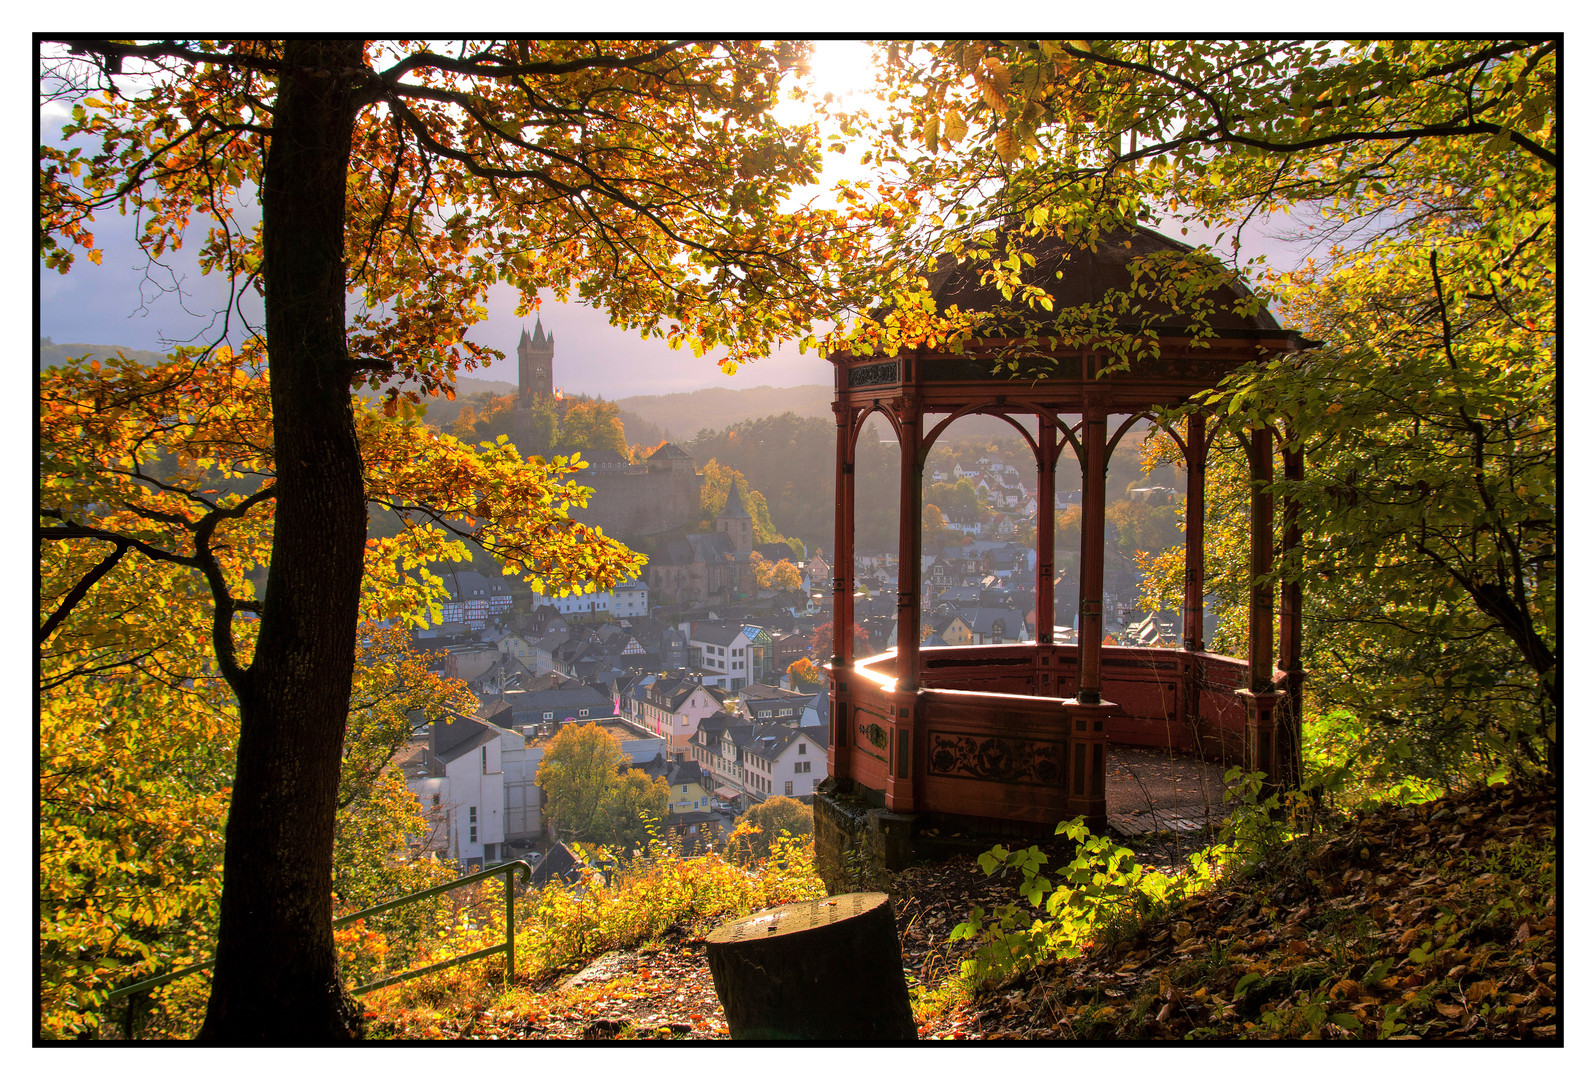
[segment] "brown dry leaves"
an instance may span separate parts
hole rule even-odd
[[[932,1036],[1037,1040],[1467,1039],[1557,1041],[1558,939],[1554,793],[1495,789],[1414,807],[1386,808],[1338,830],[1294,845],[1256,876],[1231,882],[1187,903],[1131,940],[1023,975],[937,1024]]]
[[[382,1018],[378,1037],[405,1039],[511,1040],[724,1039],[727,1027],[704,956],[703,938],[674,935],[669,942],[629,952],[611,953],[597,959],[577,976],[559,976],[538,987],[502,997],[494,1005],[464,1017],[448,1013],[447,1007],[410,1009]]]

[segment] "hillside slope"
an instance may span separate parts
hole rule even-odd
[[[1089,947],[1079,959],[1049,963],[966,1000],[947,983],[971,945],[948,941],[949,930],[977,904],[989,906],[1015,896],[1013,884],[982,875],[971,855],[911,868],[890,881],[904,962],[924,1040],[1013,1040],[1080,1043],[1247,1042],[1271,1040],[1561,1042],[1557,846],[1558,792],[1549,788],[1492,787],[1415,806],[1392,806],[1322,823],[1322,830],[1275,851],[1250,872],[1237,874],[1128,934]],[[557,975],[504,993],[495,981],[463,996],[394,987],[368,997],[369,1036],[398,1039],[499,1040],[725,1039],[728,1031],[704,956],[704,935],[716,922],[685,920]]]
[[[158,363],[165,359],[163,354],[151,351],[127,349],[120,346],[82,343],[56,343],[48,338],[40,338],[38,344],[40,369],[62,366],[70,360],[87,355],[94,359],[106,360],[116,356],[120,352],[132,359],[144,364]]]
[[[615,399],[619,407],[660,428],[674,443],[692,440],[702,428],[717,431],[745,420],[791,412],[801,417],[832,417],[833,389],[828,384],[784,388],[762,386],[733,388],[717,387],[675,394],[634,396]]]

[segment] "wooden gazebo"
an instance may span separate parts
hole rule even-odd
[[[1266,313],[1235,314],[1242,287],[1222,286],[1209,295],[1211,337],[1189,337],[1189,319],[1170,315],[1158,332],[1160,357],[1113,372],[1105,355],[1080,347],[1043,353],[1054,362],[1050,378],[1027,380],[992,374],[995,358],[1019,344],[1002,336],[981,336],[956,353],[921,348],[885,357],[834,355],[837,438],[830,778],[821,800],[843,795],[891,813],[1007,832],[1044,831],[1079,813],[1098,831],[1105,826],[1105,749],[1110,742],[1198,751],[1265,773],[1272,784],[1290,783],[1299,769],[1300,594],[1289,584],[1280,593],[1277,654],[1274,598],[1268,583],[1276,546],[1271,482],[1277,440],[1286,477],[1301,476],[1302,457],[1268,428],[1250,432],[1252,592],[1249,653],[1244,660],[1203,651],[1204,483],[1207,453],[1216,427],[1199,412],[1172,434],[1184,454],[1188,481],[1182,649],[1105,646],[1102,603],[1105,485],[1108,457],[1124,433],[1158,407],[1181,405],[1240,366],[1312,346]],[[1038,513],[1035,642],[920,649],[922,475],[927,453],[951,422],[972,413],[1003,417],[1026,437],[1037,464]],[[891,423],[901,450],[897,649],[868,658],[853,657],[854,465],[860,431],[875,412]],[[1048,288],[1060,308],[1131,288],[1131,259],[1190,250],[1148,229],[1107,236],[1091,251],[1048,240],[1031,246],[1034,279]],[[1054,642],[1054,470],[1066,447],[1078,457],[1083,473],[1078,643]],[[940,309],[992,310],[1003,303],[969,263],[937,274],[930,282]],[[1295,516],[1288,503],[1281,544],[1297,544]]]

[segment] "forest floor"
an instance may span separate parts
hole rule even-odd
[[[1262,1039],[1559,1041],[1558,796],[1552,790],[1493,787],[1414,806],[1390,806],[1344,820],[1284,845],[1249,873],[1230,876],[1132,933],[1087,949],[1078,959],[1048,963],[973,996],[947,992],[971,944],[949,942],[949,933],[976,906],[1014,900],[1014,884],[982,875],[972,854],[908,869],[891,881],[906,978],[917,1000],[921,1039],[1097,1042]],[[581,971],[514,994],[512,1005],[478,1007],[467,1015],[371,1016],[371,1037],[499,1040],[726,1039],[726,1024],[705,959],[704,927],[677,926],[642,948],[600,956]],[[1144,857],[1155,862],[1167,835],[1151,834]]]

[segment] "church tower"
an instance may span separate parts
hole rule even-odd
[[[552,378],[554,341],[552,335],[545,336],[539,317],[533,333],[529,335],[524,328],[517,348],[519,387],[519,403],[521,407],[528,407],[535,396],[553,397],[553,382]]]
[[[744,509],[736,484],[731,485],[726,505],[715,520],[716,531],[727,535],[733,543],[735,552],[741,555],[745,555],[753,551],[753,522],[750,514]]]

